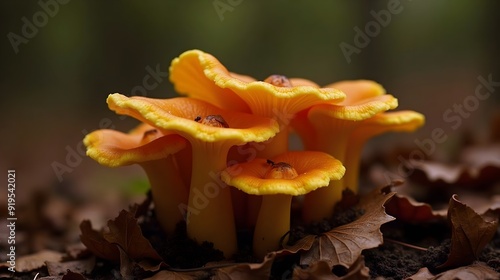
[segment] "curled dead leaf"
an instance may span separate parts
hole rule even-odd
[[[434,211],[431,205],[415,201],[413,198],[407,196],[396,194],[385,205],[386,209],[386,213],[396,218],[397,220],[412,223],[417,223],[434,221],[440,219],[444,219],[446,216],[446,212],[440,211]]]
[[[437,275],[433,275],[427,268],[423,268],[418,271],[415,275],[406,278],[406,280],[432,280],[436,279],[443,280],[493,280],[500,279],[500,274],[488,266],[483,263],[475,263],[470,265],[461,267],[443,272]]]
[[[108,221],[109,232],[104,232],[103,236],[105,240],[113,244],[119,245],[131,259],[138,261],[146,259],[160,261],[162,260],[161,256],[155,251],[151,244],[143,235],[140,227],[134,213],[122,210],[116,219]]]
[[[94,254],[99,257],[105,259],[113,261],[119,261],[119,253],[118,249],[116,245],[112,244],[103,237],[101,232],[94,230],[90,221],[84,220],[80,225],[81,234],[80,237],[81,242]]]
[[[230,266],[222,268],[217,269],[213,278],[210,279],[214,280],[240,280],[265,279],[269,279],[271,274],[271,268],[274,260],[276,256],[276,253],[269,253],[264,259],[262,263],[251,263],[237,264]]]
[[[446,262],[438,268],[447,268],[468,265],[475,261],[486,245],[490,242],[497,230],[498,224],[498,217],[489,212],[483,215],[478,214],[468,206],[459,201],[457,195],[453,195],[449,202],[448,219],[452,228],[452,233],[450,253]]]
[[[349,267],[359,258],[363,250],[376,247],[383,243],[383,237],[379,227],[385,223],[395,219],[391,216],[387,215],[384,210],[384,205],[395,193],[381,193],[380,188],[371,193],[362,197],[356,207],[363,210],[364,214],[354,221],[350,223],[335,228],[318,236],[314,236],[310,235],[305,237],[293,246],[289,246],[277,253],[281,254],[294,253],[301,251],[300,265],[311,265],[320,261],[325,261],[331,267],[338,265]]]

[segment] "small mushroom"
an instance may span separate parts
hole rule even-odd
[[[127,134],[114,130],[104,129],[95,131],[87,135],[84,139],[84,143],[87,148],[87,155],[101,164],[106,166],[113,167],[138,164],[144,169],[150,182],[153,199],[158,220],[163,229],[168,233],[173,233],[177,223],[185,219],[178,208],[178,204],[187,203],[188,195],[188,188],[183,181],[177,168],[173,155],[186,147],[187,141],[179,135],[164,133],[147,124],[142,124]]]
[[[187,208],[187,232],[190,237],[199,242],[207,241],[213,242],[214,247],[222,251],[227,258],[236,252],[236,236],[232,205],[229,188],[219,178],[219,173],[226,168],[227,155],[230,148],[235,145],[242,145],[250,141],[261,142],[273,137],[278,131],[277,122],[271,119],[233,111],[224,110],[203,101],[191,98],[154,99],[136,96],[130,98],[120,94],[111,94],[108,98],[109,107],[118,113],[131,116],[155,127],[162,131],[171,131],[183,137],[191,144],[192,156],[192,162],[190,190]],[[221,122],[226,123],[228,127],[224,127]]]
[[[386,132],[395,132],[399,131],[404,132],[411,132],[422,126],[425,122],[425,118],[422,114],[412,111],[398,111],[396,112],[386,112],[378,114],[371,118],[362,121],[357,128],[353,131],[349,137],[345,159],[344,163],[346,167],[346,173],[343,179],[346,188],[350,189],[357,194],[358,191],[358,182],[360,159],[364,144],[371,138]]]
[[[347,97],[339,103],[326,102],[313,106],[306,111],[298,114],[292,124],[295,129],[304,140],[305,149],[322,151],[328,153],[343,162],[344,161],[350,133],[364,120],[370,118],[377,114],[397,107],[398,103],[396,98],[389,94],[385,94],[385,90],[378,84],[371,81],[360,80],[356,81],[346,81],[328,85],[344,91]],[[324,218],[329,218],[333,212],[334,204],[340,200],[342,191],[344,187],[342,180],[331,182],[329,187],[305,195],[303,212],[306,222],[318,221]]]
[[[248,162],[236,164],[225,169],[221,174],[221,178],[226,184],[235,187],[248,194],[261,196],[263,197],[254,232],[253,249],[256,256],[263,257],[266,253],[278,249],[280,241],[290,228],[290,212],[292,196],[302,195],[328,185],[331,180],[339,180],[344,174],[345,170],[340,161],[325,153],[312,151],[291,151],[270,159],[258,158]]]

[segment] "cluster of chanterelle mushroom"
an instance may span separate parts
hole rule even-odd
[[[237,230],[253,230],[253,253],[259,257],[279,248],[281,239],[289,231],[292,196],[301,196],[301,216],[306,224],[332,216],[335,203],[340,200],[342,192],[346,187],[357,193],[360,155],[364,144],[369,138],[388,131],[413,131],[424,123],[424,116],[413,111],[385,112],[398,107],[397,99],[386,93],[383,87],[372,81],[364,80],[342,81],[322,87],[309,80],[273,75],[263,81],[230,72],[213,56],[198,50],[189,50],[173,60],[170,69],[170,79],[178,93],[185,96],[167,99],[154,99],[137,96],[129,97],[116,93],[107,98],[108,107],[117,113],[138,119],[143,123],[127,134],[105,129],[92,132],[84,140],[88,155],[103,165],[114,167],[138,163],[146,172],[149,180],[157,219],[167,235],[172,233],[179,222],[186,221],[188,236],[198,242],[210,241],[229,258],[237,251]],[[303,141],[304,151],[289,151],[289,133],[297,133]]]

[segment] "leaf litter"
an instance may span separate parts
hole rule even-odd
[[[500,210],[497,192],[500,183],[497,144],[478,147],[465,147],[459,157],[459,163],[452,165],[429,161],[415,168],[415,173],[406,180],[405,185],[415,189],[427,189],[426,196],[413,196],[399,190],[399,182],[392,182],[387,186],[362,195],[345,193],[342,201],[337,205],[334,219],[312,225],[294,225],[289,234],[289,241],[281,250],[271,253],[262,261],[235,263],[223,261],[220,253],[209,244],[197,244],[185,237],[185,224],[179,224],[176,233],[165,239],[156,221],[150,197],[146,198],[143,203],[122,211],[104,227],[95,229],[88,219],[80,223],[80,244],[64,234],[73,217],[77,217],[79,207],[84,208],[84,204],[73,205],[59,200],[50,207],[43,207],[43,200],[28,209],[26,221],[36,225],[47,219],[51,221],[43,232],[43,245],[33,244],[29,253],[18,256],[14,279],[126,279],[362,279],[500,279],[500,234],[498,223]],[[19,238],[32,238],[34,233],[29,226],[20,227]],[[47,237],[56,235],[65,241],[62,246],[51,247]],[[0,277],[12,277],[5,262],[0,267]],[[60,211],[69,211],[72,215],[63,215]],[[437,202],[447,207],[436,208]],[[471,191],[463,193],[464,188]]]

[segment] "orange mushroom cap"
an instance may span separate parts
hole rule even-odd
[[[190,98],[155,99],[137,96],[129,97],[116,93],[110,95],[107,100],[109,107],[118,113],[128,115],[140,120],[162,130],[170,131],[174,131],[189,140],[196,139],[208,142],[214,142],[224,140],[233,140],[232,145],[240,145],[252,141],[259,142],[264,141],[274,136],[278,129],[277,123],[271,119],[238,112],[224,110],[203,101]],[[221,115],[229,125],[229,128],[214,127],[199,123],[195,119],[200,116],[207,116],[210,115]]]
[[[365,80],[357,80],[353,81],[343,81],[329,85],[328,87],[335,87],[345,92],[346,98],[342,101],[338,103],[326,103],[312,107],[309,113],[310,118],[314,118],[318,114],[323,114],[333,118],[354,121],[358,121],[369,118],[378,113],[393,109],[397,107],[398,103],[397,99],[393,96],[385,93],[385,90],[376,82]]]
[[[364,143],[371,138],[386,132],[395,132],[399,131],[404,132],[411,132],[422,126],[425,121],[425,117],[421,114],[413,111],[405,110],[407,111],[386,112],[378,114],[371,118],[361,121],[360,125],[355,129],[353,131],[349,137],[349,143],[347,146],[346,158],[344,163],[347,169],[344,179],[346,188],[347,187],[357,193],[358,190],[359,165]]]
[[[424,115],[414,111],[406,110],[401,110],[403,111],[386,112],[378,114],[361,122],[359,126],[354,130],[351,137],[354,138],[369,138],[388,131],[408,131],[410,132],[415,130],[424,124],[425,120]]]
[[[234,165],[229,167],[221,173],[221,177],[224,182],[241,190],[249,194],[256,195],[262,195],[283,194],[295,196],[302,195],[321,187],[327,186],[331,180],[338,180],[344,175],[345,169],[340,161],[325,153],[312,151],[290,151],[273,158],[273,162],[285,162],[292,166],[296,171],[298,176],[292,179],[281,179],[265,178],[266,173],[272,168],[266,159],[257,158],[251,161]]]
[[[188,194],[188,189],[183,181],[172,155],[186,148],[187,141],[179,135],[161,131],[147,124],[142,124],[127,134],[109,129],[97,130],[87,135],[84,140],[87,150],[87,155],[103,165],[115,167],[138,163],[144,169],[148,177],[155,205],[156,216],[163,229],[168,233],[174,233],[176,224],[184,219],[183,214],[178,209],[178,205],[187,202]]]
[[[221,173],[221,179],[229,185],[233,186],[247,193],[262,196],[262,203],[260,207],[255,227],[253,245],[255,256],[262,257],[270,251],[279,249],[279,243],[290,227],[291,196],[302,195],[329,184],[330,180],[338,180],[344,175],[345,169],[340,162],[326,153],[309,151],[297,151],[295,152],[287,152],[270,160],[258,158],[249,162],[237,164],[227,168]]]
[[[209,54],[196,50],[192,50],[183,53],[172,61],[170,68],[170,74],[169,78],[174,85],[175,90],[180,94],[184,94],[190,97],[203,100],[221,108],[228,110],[233,110],[243,112],[250,112],[249,108],[242,99],[229,89],[224,89],[218,86],[204,76],[204,70],[216,67],[221,67],[225,69],[223,65],[220,64],[216,58]],[[254,81],[251,77],[227,72],[232,78],[247,82]]]
[[[97,130],[87,135],[84,139],[84,143],[87,148],[87,155],[101,164],[110,167],[115,167],[128,165],[165,158],[185,148],[187,142],[184,138],[176,134],[163,133],[148,124],[141,124],[128,134],[113,130],[107,129]]]
[[[301,110],[316,104],[326,101],[337,102],[342,100],[346,96],[340,90],[329,88],[318,88],[315,83],[302,79],[292,79],[292,87],[288,87],[276,86],[266,82],[260,81],[254,81],[246,76],[242,76],[229,72],[216,58],[211,55],[198,50],[192,50],[184,53],[172,63],[171,70],[171,80],[179,91],[193,97],[199,98],[215,104],[221,103],[218,99],[222,90],[229,90],[235,94],[246,103],[252,112],[258,115],[270,117],[276,117],[276,110],[282,114],[293,114]],[[229,107],[234,109],[241,106],[228,103]],[[190,76],[192,80],[188,85],[186,76]],[[299,85],[294,87],[293,81]],[[202,86],[193,87],[194,84]]]

